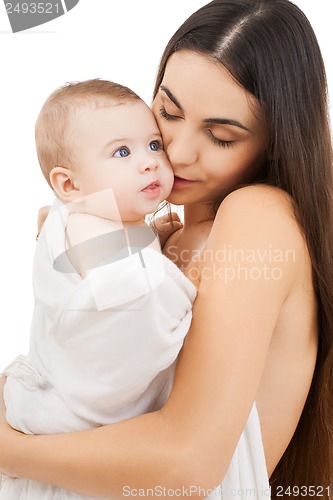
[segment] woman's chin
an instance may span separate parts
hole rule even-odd
[[[171,204],[177,206],[183,205],[187,202],[183,201],[179,201],[178,197],[174,197],[170,194],[167,198],[166,201]]]
[[[168,202],[174,205],[184,205],[194,203],[197,201],[197,196],[194,195],[194,193],[190,193],[189,190],[181,189],[183,190],[173,189],[167,198]]]
[[[172,190],[168,197],[167,197],[166,201],[173,205],[177,206],[184,205],[188,205],[200,203],[207,204],[211,204],[214,202],[210,199],[215,199],[214,197],[208,196],[205,197],[202,193],[195,193],[185,192],[185,190],[181,191]]]

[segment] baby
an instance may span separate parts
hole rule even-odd
[[[34,263],[34,284],[35,306],[31,330],[30,350],[27,356],[19,356],[4,370],[7,380],[4,391],[8,422],[13,427],[25,433],[41,434],[77,431],[111,423],[160,408],[164,404],[172,386],[175,362],[191,322],[191,308],[196,295],[195,287],[172,262],[162,255],[157,238],[145,222],[145,216],[153,212],[168,195],[173,185],[173,173],[164,151],[161,136],[152,112],[144,102],[128,88],[104,80],[91,80],[65,86],[54,92],[44,104],[36,124],[36,142],[39,161],[44,175],[57,196],[38,239]],[[29,480],[4,478],[0,492],[0,499],[9,500],[68,499],[91,498]]]

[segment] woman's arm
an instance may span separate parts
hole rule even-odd
[[[54,436],[25,436],[1,426],[0,444],[1,448],[0,469],[12,475],[31,478],[86,494],[102,496],[126,496],[126,487],[138,489],[158,486],[175,489],[192,487],[193,496],[199,496],[195,487],[206,489],[216,486],[223,478],[256,396],[263,371],[272,334],[282,305],[288,295],[297,271],[297,259],[281,262],[281,279],[248,279],[247,270],[258,264],[233,258],[228,261],[218,258],[223,248],[256,252],[261,266],[271,266],[267,249],[276,248],[282,251],[293,249],[298,252],[301,246],[299,232],[290,205],[283,192],[271,188],[250,187],[232,193],[223,203],[216,218],[201,265],[202,279],[194,308],[192,325],[179,358],[173,391],[165,406],[159,411],[93,430]]]

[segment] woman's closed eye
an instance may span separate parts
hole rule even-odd
[[[230,147],[234,145],[236,141],[230,140],[229,141],[220,139],[215,136],[209,128],[207,131],[207,134],[209,138],[213,143],[214,144],[220,147],[226,147],[224,148]]]
[[[122,146],[116,150],[113,154],[112,156],[121,158],[128,157],[131,153],[128,147],[126,146]]]
[[[208,129],[206,133],[209,138],[213,143],[213,144],[218,146],[221,147],[226,147],[224,148],[230,147],[234,145],[235,141],[231,140],[223,140],[218,138],[214,135],[210,129]],[[168,121],[173,121],[178,120],[182,118],[181,116],[169,114],[166,110],[164,106],[162,106],[159,111],[162,118]]]
[[[169,114],[166,110],[164,106],[162,106],[159,111],[160,112],[160,116],[166,120],[169,121],[180,119],[181,119],[181,117],[176,115]]]

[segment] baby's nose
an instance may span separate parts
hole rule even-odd
[[[143,163],[141,169],[141,171],[146,172],[152,171],[156,171],[158,168],[158,163],[156,160],[156,158],[148,157]]]

